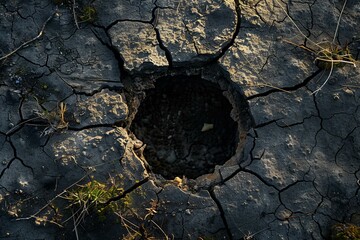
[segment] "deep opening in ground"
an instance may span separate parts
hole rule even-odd
[[[204,174],[213,173],[215,165],[222,165],[236,152],[238,139],[238,125],[230,116],[232,106],[217,84],[204,80],[199,77],[178,76],[158,79],[155,84],[155,88],[146,90],[146,97],[142,102],[132,123],[131,129],[139,139],[147,145],[144,151],[144,155],[147,161],[151,166],[154,173],[160,174],[167,179],[185,176],[193,179]]]

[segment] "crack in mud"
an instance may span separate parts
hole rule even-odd
[[[216,204],[220,213],[221,218],[225,227],[228,238],[231,240],[233,239],[233,236],[229,227],[229,225],[226,218],[224,210],[220,201],[217,199],[213,189],[211,189],[208,191],[212,199]]]
[[[321,72],[324,71],[321,69],[319,69],[316,71],[315,72],[300,83],[293,86],[288,87],[284,87],[280,89],[278,89],[274,88],[270,90],[265,92],[252,95],[246,98],[249,100],[256,98],[263,97],[276,92],[287,91],[292,92],[290,91],[295,91],[303,87],[304,87]]]
[[[106,26],[100,26],[97,22],[85,24],[79,29],[66,30],[70,35],[64,36],[60,33],[64,29],[59,30],[60,38],[55,38],[50,29],[46,29],[46,36],[39,41],[28,41],[29,48],[20,44],[26,40],[17,36],[19,30],[18,21],[30,21],[32,26],[40,23],[38,15],[42,16],[51,9],[53,4],[41,5],[31,8],[28,15],[28,9],[21,6],[12,7],[8,4],[2,2],[0,5],[9,15],[4,23],[8,24],[4,29],[9,30],[9,36],[4,38],[16,51],[16,46],[20,46],[19,51],[1,63],[5,73],[0,75],[0,99],[6,108],[4,115],[10,107],[13,120],[5,117],[1,119],[0,137],[5,139],[2,144],[10,145],[9,150],[4,148],[11,155],[6,155],[0,175],[1,183],[0,194],[13,194],[14,190],[12,185],[6,182],[8,178],[17,184],[17,178],[16,167],[31,169],[22,175],[32,175],[34,184],[52,191],[53,182],[49,185],[43,184],[40,175],[49,176],[57,176],[56,185],[66,184],[68,179],[90,167],[82,164],[93,161],[95,166],[89,166],[100,170],[96,174],[94,179],[102,179],[101,173],[105,172],[111,175],[118,172],[124,175],[123,181],[130,186],[119,195],[108,200],[104,205],[105,206],[125,198],[129,193],[148,187],[154,191],[155,195],[156,213],[160,219],[168,214],[178,213],[179,223],[170,218],[166,219],[174,225],[178,224],[179,231],[175,237],[180,238],[188,238],[187,232],[197,228],[196,224],[202,224],[206,225],[218,217],[220,219],[217,228],[205,230],[206,233],[214,234],[219,232],[219,236],[225,232],[228,239],[237,239],[243,235],[238,232],[248,228],[254,232],[257,226],[233,226],[232,220],[240,221],[238,224],[244,224],[240,218],[242,210],[249,206],[256,207],[260,205],[270,205],[266,211],[259,211],[259,227],[263,220],[265,226],[269,228],[264,235],[259,235],[259,239],[264,239],[266,233],[275,238],[280,236],[288,239],[299,238],[327,238],[329,234],[329,228],[330,224],[339,222],[343,223],[356,219],[357,197],[360,190],[359,177],[360,168],[357,163],[350,163],[360,159],[357,153],[358,132],[360,124],[358,120],[360,106],[354,107],[357,103],[358,95],[355,88],[350,86],[358,81],[355,75],[346,78],[344,74],[351,74],[352,72],[340,69],[335,78],[344,79],[348,85],[346,91],[343,82],[331,82],[326,86],[331,90],[323,89],[319,95],[313,95],[312,99],[315,110],[306,111],[298,108],[300,116],[296,115],[293,119],[285,113],[279,117],[279,113],[273,113],[284,110],[280,104],[278,109],[273,108],[259,107],[260,110],[265,109],[266,111],[256,113],[256,118],[260,118],[262,114],[267,116],[256,126],[248,125],[243,129],[245,136],[241,136],[242,141],[247,141],[246,155],[242,156],[242,145],[238,144],[236,151],[225,157],[227,161],[211,165],[215,172],[205,175],[201,167],[199,171],[201,176],[194,176],[179,178],[175,180],[169,180],[181,174],[185,171],[174,174],[166,180],[153,173],[154,166],[150,167],[147,165],[148,157],[143,158],[142,153],[146,144],[149,150],[150,143],[141,143],[135,138],[142,136],[137,132],[135,137],[130,130],[133,115],[128,114],[127,110],[123,112],[119,120],[109,121],[95,121],[88,124],[71,125],[64,131],[64,135],[60,134],[48,135],[45,140],[38,143],[39,149],[34,149],[35,153],[40,153],[38,161],[29,161],[25,154],[29,151],[25,145],[29,143],[24,137],[36,131],[27,132],[28,123],[38,125],[48,124],[46,120],[32,119],[28,106],[34,107],[35,103],[30,101],[37,96],[34,92],[47,93],[38,105],[44,110],[53,109],[57,102],[64,102],[71,106],[70,111],[77,111],[76,104],[86,101],[97,94],[102,95],[104,91],[108,93],[126,95],[128,99],[117,100],[123,102],[132,110],[131,114],[135,114],[140,104],[144,103],[145,94],[149,97],[148,91],[156,81],[165,77],[169,79],[175,76],[198,77],[217,83],[216,77],[208,77],[212,75],[221,74],[216,71],[224,71],[227,79],[239,87],[243,83],[238,74],[241,69],[237,66],[238,62],[234,62],[234,70],[231,69],[231,64],[221,63],[222,70],[217,69],[211,72],[205,69],[214,67],[220,59],[235,55],[233,61],[237,61],[235,49],[241,53],[247,51],[256,58],[265,57],[260,62],[262,74],[267,74],[268,68],[282,69],[281,62],[276,63],[277,59],[268,54],[265,56],[257,53],[256,42],[257,32],[252,32],[252,29],[258,28],[260,32],[268,34],[272,42],[276,36],[283,34],[287,37],[287,33],[279,28],[286,25],[285,21],[289,17],[298,23],[300,28],[305,32],[307,37],[318,38],[314,31],[318,28],[328,31],[318,22],[319,0],[302,4],[296,1],[286,4],[286,10],[289,15],[278,20],[276,9],[271,9],[270,2],[266,1],[256,1],[255,5],[249,7],[260,20],[244,17],[251,25],[250,27],[244,26],[242,17],[245,13],[244,4],[250,4],[249,1],[234,0],[235,5],[235,28],[227,29],[231,35],[223,45],[216,49],[217,53],[201,56],[202,45],[193,40],[197,37],[195,32],[192,42],[187,43],[191,48],[186,64],[178,63],[175,56],[178,46],[173,53],[172,45],[168,43],[166,31],[162,32],[159,22],[159,9],[176,9],[176,1],[174,7],[160,7],[157,0],[150,3],[145,1],[129,6],[136,10],[132,13],[140,16],[138,20],[134,20],[131,15],[117,16],[116,20],[112,19]],[[152,64],[146,65],[144,73],[136,68],[129,70],[126,65],[125,58],[116,46],[115,42],[110,33],[114,26],[123,22],[136,23],[142,23],[139,29],[145,28],[151,24],[152,28],[149,32],[155,36],[150,45],[150,51],[154,51],[153,59],[147,60]],[[310,73],[302,74],[303,72],[285,75],[297,79],[301,76],[307,75],[306,79],[300,78],[300,82],[281,89],[271,89],[261,93],[249,94],[245,101],[264,98],[264,101],[254,101],[254,104],[272,105],[272,103],[266,96],[283,91],[294,92],[304,87],[305,93],[299,93],[299,101],[304,100],[304,96],[316,85],[311,82],[324,70],[318,69]],[[58,157],[54,162],[46,160],[55,158],[52,153],[55,138],[57,142],[57,147],[65,150],[75,145],[74,152],[78,146],[84,147],[83,152],[79,154],[78,159],[72,156],[77,161],[65,163],[58,161]],[[159,197],[159,194],[170,186],[174,187],[168,194],[174,193],[188,197],[182,202],[177,202],[182,205],[178,210],[166,211],[158,213],[159,205],[167,203],[167,197]],[[90,90],[78,89],[76,83],[98,75],[105,79],[102,73],[91,70],[103,67],[105,72],[115,72],[116,79],[102,80],[109,82],[100,86],[91,86]],[[242,199],[236,198],[244,189],[236,189],[237,183],[231,182],[236,178],[242,179],[243,175],[245,180],[253,179],[251,183],[259,182],[252,187],[253,192],[264,192],[264,203],[257,199],[252,199],[253,196],[246,196]],[[184,154],[174,153],[179,161],[192,158],[192,154],[197,151],[197,147],[206,149],[206,144],[197,144],[193,142],[182,149]],[[50,24],[71,25],[73,20],[72,15],[66,12],[65,6],[57,15]],[[42,79],[48,77],[50,82],[57,81],[56,75],[61,78],[59,90],[67,93],[56,95],[51,91],[54,86],[46,86],[43,90],[39,89]],[[11,78],[19,65],[30,66],[30,73],[18,73],[20,77],[27,81],[17,85],[16,80]],[[84,49],[89,49],[90,53],[94,47],[104,46],[104,51],[109,50],[103,59],[98,59],[96,55],[104,52],[98,51],[86,56],[86,60],[81,59]],[[350,14],[353,9],[345,9],[346,17],[344,17],[340,27],[350,25],[342,31],[342,35],[349,36],[346,32],[351,26],[351,20],[356,18]],[[218,195],[217,188],[224,190],[227,187],[235,192],[234,196],[229,195],[229,198],[239,200],[239,203],[229,203],[227,198],[223,198],[223,195]],[[0,236],[7,231],[16,229],[16,222],[7,219],[4,214],[4,230],[0,228]],[[240,106],[233,105],[231,112],[226,114],[239,124],[242,113],[242,109],[234,111]],[[205,218],[199,220],[197,215],[190,216],[194,222],[189,227],[187,221],[189,213],[184,210],[203,210],[200,216]],[[288,177],[291,171],[295,172],[294,176],[285,184],[279,187],[274,177]],[[41,230],[37,227],[32,233],[26,222],[23,229],[32,236],[47,239],[38,232],[48,230]],[[275,141],[273,150],[267,147],[270,142],[264,143],[263,138],[273,131],[277,131],[273,138],[266,141]],[[49,198],[38,189],[31,189],[26,193],[30,196],[38,194],[44,202]],[[234,42],[242,42],[240,35],[249,36],[249,41],[255,41],[254,45],[238,44]],[[181,31],[191,35],[193,30],[191,25],[186,25],[186,21],[182,19],[183,25]],[[140,51],[131,56],[132,52],[128,55],[126,61],[136,60],[139,56],[149,54]],[[62,48],[66,40],[68,44],[84,44],[83,49],[79,50],[74,46],[69,49]],[[294,67],[310,69],[307,65],[303,65],[295,58],[289,57],[288,61],[294,61]],[[212,131],[214,127],[211,122],[203,121],[201,127],[205,127],[204,132]],[[340,206],[345,209],[352,208],[352,212],[341,214],[333,210]],[[81,38],[77,41],[71,39],[80,35],[87,29],[90,33],[86,38]],[[226,96],[228,93],[226,84],[220,83],[221,94]],[[263,50],[272,53],[274,46],[266,42]],[[289,162],[285,169],[277,157],[285,157]],[[327,95],[333,95],[337,97],[337,104],[328,100],[324,100]],[[110,113],[109,107],[97,112],[101,117]],[[300,194],[296,197],[303,200],[296,205],[292,200],[292,194]],[[282,145],[285,137],[294,141],[286,147]],[[190,197],[196,197],[199,203],[189,206]],[[273,12],[274,17],[263,11],[264,4]],[[6,195],[5,204],[18,203]],[[289,212],[284,218],[277,215],[282,209]],[[143,13],[143,3],[151,5],[150,9]],[[197,5],[190,10],[189,14],[198,14]],[[333,6],[337,16],[340,11],[339,4]],[[12,124],[16,123],[16,127],[8,130],[6,123]],[[316,189],[312,192],[308,192],[302,185]],[[301,11],[305,12],[307,17],[303,19],[299,18]],[[161,107],[156,103],[152,112],[158,111]],[[109,137],[104,143],[98,144],[105,135]],[[163,140],[163,145],[170,143],[173,136],[171,138]],[[276,34],[271,31],[276,24],[279,24]],[[80,79],[78,75],[71,73],[85,74],[85,79]],[[274,169],[278,167],[282,173],[267,171]],[[159,62],[160,68],[155,67],[157,59],[163,57]],[[37,34],[36,31],[25,30],[27,34]],[[275,197],[274,203],[267,199],[270,195]],[[193,137],[183,137],[183,141],[190,141]],[[108,158],[113,162],[103,170],[102,167],[109,163]],[[354,55],[357,60],[360,50],[356,50]],[[340,34],[336,37],[338,42],[343,39]],[[311,43],[305,37],[304,46]],[[195,102],[206,102],[204,99],[195,99]],[[14,198],[24,198],[28,195],[18,195]],[[334,204],[334,209],[329,208],[326,204]],[[37,51],[42,51],[39,55],[41,59],[36,58]],[[93,60],[94,65],[89,64],[87,58]],[[213,102],[206,103],[212,107],[217,104]],[[146,14],[151,14],[151,20],[146,19]],[[115,134],[110,132],[116,128],[119,132]],[[335,106],[329,109],[325,106],[330,104]],[[75,83],[67,81],[67,77],[71,78]],[[181,94],[186,96],[186,91],[180,90]],[[284,109],[290,104],[284,101]],[[251,135],[248,131],[249,127],[253,127]],[[276,155],[288,150],[288,154]],[[4,204],[2,200],[3,195],[0,195],[0,203]],[[310,152],[306,147],[302,145],[310,145]],[[182,85],[190,85],[190,84],[179,81]],[[98,45],[90,45],[93,40]],[[202,195],[201,191],[206,191],[207,195]],[[234,12],[232,4],[231,9],[226,11]],[[115,32],[114,34],[124,34],[124,32]],[[55,74],[59,70],[63,75]],[[59,170],[59,176],[53,173]],[[210,213],[213,207],[216,213]],[[342,126],[338,121],[345,121]],[[169,164],[169,168],[174,167],[174,164]],[[271,189],[268,193],[264,187]],[[204,91],[207,95],[211,95],[208,91]],[[134,96],[138,97],[134,100],[130,98]],[[247,106],[239,104],[247,110]],[[315,194],[306,198],[307,194]],[[173,112],[180,111],[177,107]],[[56,41],[62,42],[56,46]],[[5,60],[3,54],[0,60]],[[30,137],[30,143],[35,140]],[[203,150],[208,153],[211,149]],[[15,98],[9,94],[16,94]],[[103,158],[100,162],[96,158]],[[25,234],[20,231],[19,236]],[[169,99],[163,98],[166,103]],[[302,131],[311,131],[303,134]],[[103,61],[108,61],[101,66]],[[237,100],[232,99],[232,104]],[[345,109],[349,106],[352,110]],[[61,145],[64,141],[68,144]],[[328,4],[328,0],[322,4]],[[56,51],[64,51],[58,54]],[[143,66],[140,60],[139,66]],[[233,143],[225,143],[226,146]],[[236,205],[243,201],[242,205]],[[194,236],[198,233],[194,230]],[[357,42],[356,38],[351,41]],[[105,132],[100,131],[103,127]],[[155,44],[157,49],[153,50]],[[192,87],[196,90],[198,86]],[[278,100],[275,95],[273,99]],[[88,236],[93,237],[90,232]],[[341,100],[344,106],[340,105]],[[251,121],[252,116],[247,120]],[[90,69],[85,69],[86,65]],[[121,153],[125,151],[127,155]],[[245,48],[240,49],[241,45]],[[167,151],[166,156],[170,155]],[[233,209],[237,210],[230,213]],[[74,164],[68,166],[65,164]],[[140,196],[146,198],[149,196]],[[120,83],[115,85],[112,83]],[[72,232],[68,229],[66,231]]]

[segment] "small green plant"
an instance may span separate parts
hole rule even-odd
[[[332,227],[331,232],[332,232],[331,236],[331,240],[360,240],[360,227],[357,226],[352,224],[342,224],[340,223],[333,226]]]
[[[96,19],[97,13],[96,9],[92,6],[91,6],[87,5],[89,6],[84,6],[79,16],[80,22],[78,23],[89,22],[94,22]]]
[[[74,230],[76,235],[76,239],[79,239],[77,227],[84,220],[86,216],[92,212],[96,212],[99,216],[99,220],[102,221],[106,220],[106,213],[114,213],[123,209],[128,205],[127,194],[120,199],[116,199],[124,193],[124,189],[116,185],[113,178],[111,178],[110,185],[102,183],[96,180],[92,180],[84,185],[78,185],[75,188],[67,190],[65,195],[60,197],[68,201],[68,203],[66,208],[71,210],[72,216],[63,222],[64,223],[71,219],[73,219]]]
[[[98,214],[103,215],[108,209],[112,212],[118,211],[122,207],[128,203],[126,201],[122,201],[123,206],[120,206],[118,201],[111,201],[111,199],[119,196],[124,192],[123,188],[118,187],[114,184],[109,185],[99,182],[95,180],[91,180],[91,181],[83,185],[79,185],[75,188],[71,190],[68,190],[66,196],[62,197],[69,202],[68,208],[73,208],[81,215],[88,213],[89,209],[95,210]]]

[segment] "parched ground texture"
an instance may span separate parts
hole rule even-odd
[[[0,239],[152,239],[250,239],[330,239],[332,225],[339,223],[360,224],[360,200],[358,194],[360,186],[360,70],[352,64],[326,64],[325,70],[313,63],[318,53],[332,44],[346,47],[356,61],[360,52],[360,2],[356,0],[341,1],[337,0],[193,0],[124,0],[116,1],[56,0],[0,0]],[[218,84],[233,106],[231,116],[238,124],[236,153],[224,164],[215,166],[212,173],[193,179],[179,176],[172,180],[155,173],[143,154],[145,146],[129,128],[147,89],[151,89],[156,79],[175,75],[201,78]],[[111,195],[105,202],[86,202],[86,206],[70,200],[70,193],[86,189],[86,183],[100,182]],[[241,103],[231,97],[235,88],[244,98]],[[216,131],[216,125],[207,124],[207,131]],[[99,212],[101,207],[108,206],[107,211]],[[252,115],[242,120],[247,111]],[[328,78],[328,82],[315,94]]]

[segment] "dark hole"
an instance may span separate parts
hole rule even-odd
[[[136,136],[147,145],[144,151],[144,155],[146,159],[151,166],[154,173],[160,174],[167,179],[172,179],[177,176],[181,177],[184,175],[189,178],[196,178],[204,174],[213,172],[215,165],[220,165],[225,163],[235,152],[237,144],[237,124],[230,116],[232,107],[228,100],[223,96],[222,92],[216,84],[194,77],[178,77],[174,78],[166,78],[157,80],[154,88],[146,91],[146,97],[140,106],[131,127]]]

